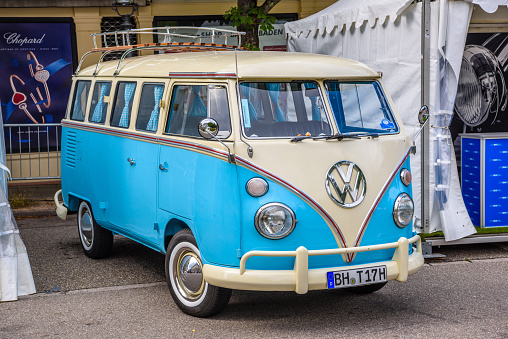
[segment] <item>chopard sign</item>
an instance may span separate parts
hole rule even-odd
[[[20,47],[24,45],[25,44],[41,44],[46,34],[43,34],[40,38],[34,37],[21,37],[21,34],[17,33],[8,32],[3,35],[4,40],[5,39],[6,44],[12,44],[19,45]]]
[[[338,162],[331,166],[326,176],[326,189],[329,196],[335,203],[342,207],[351,208],[360,204],[364,199],[366,192],[366,182],[364,174],[356,164],[350,161],[344,160]],[[345,168],[347,172],[343,172]]]

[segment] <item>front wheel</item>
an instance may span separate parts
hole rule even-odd
[[[203,266],[196,241],[190,229],[183,229],[173,236],[168,246],[166,256],[165,264],[166,278],[170,292],[177,306],[185,313],[198,317],[207,317],[212,316],[222,311],[228,304],[232,290],[211,285],[207,283],[204,279],[202,271]]]
[[[102,258],[108,256],[111,252],[113,244],[113,236],[112,232],[99,226],[94,219],[90,205],[85,201],[81,201],[79,206],[77,219],[78,225],[78,230],[81,243],[84,252],[88,257],[96,259]]]

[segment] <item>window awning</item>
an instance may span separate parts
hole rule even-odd
[[[351,26],[360,27],[367,23],[372,27],[378,22],[382,24],[389,18],[393,22],[414,0],[341,0],[315,14],[301,20],[286,23],[285,27],[287,34],[299,36],[303,34],[306,36],[319,33],[323,34],[326,32],[330,33],[336,28],[340,30],[344,29],[349,30]]]

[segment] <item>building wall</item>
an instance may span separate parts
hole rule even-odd
[[[94,46],[90,34],[102,31],[100,26],[102,17],[113,17],[118,16],[111,7],[48,7],[44,8],[32,7],[17,8],[9,7],[0,9],[0,17],[28,17],[32,18],[37,17],[45,18],[58,17],[66,17],[73,18],[76,29],[77,53],[79,58]],[[138,28],[152,27],[154,16],[213,16],[222,15],[230,8],[236,6],[236,1],[220,0],[154,0],[149,5],[140,7],[134,15]],[[270,14],[283,13],[296,13],[300,19],[320,11],[335,2],[334,0],[283,0],[274,7]],[[92,55],[85,60],[83,67],[94,64],[99,56]],[[146,35],[140,37],[140,42],[152,42],[152,38]],[[33,1],[29,3],[33,6],[38,2]],[[0,7],[7,1],[0,1]],[[127,13],[126,8],[121,13]]]

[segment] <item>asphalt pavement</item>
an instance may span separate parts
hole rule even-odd
[[[447,338],[508,338],[508,244],[502,243],[450,246],[433,249],[445,256],[441,260],[427,261],[421,272],[411,276],[406,283],[390,282],[375,294],[358,296],[343,290],[327,291],[312,291],[304,295],[288,292],[268,292],[234,291],[229,305],[220,315],[207,319],[194,318],[180,312],[172,300],[165,282],[164,269],[164,256],[124,237],[115,236],[113,255],[105,259],[93,260],[83,254],[78,238],[75,214],[64,221],[55,216],[51,206],[52,197],[43,196],[57,190],[46,187],[45,191],[31,208],[14,211],[22,238],[27,248],[37,291],[35,295],[25,296],[14,302],[0,303],[0,338],[35,338],[46,337],[69,338],[97,337],[154,338],[162,337],[237,338],[351,337],[372,338],[386,337]]]

